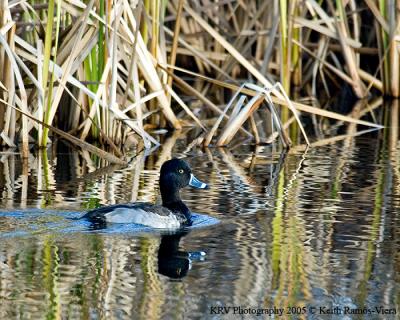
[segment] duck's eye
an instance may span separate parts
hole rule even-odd
[[[181,175],[182,173],[183,175],[184,171],[183,169],[179,169],[178,171]]]

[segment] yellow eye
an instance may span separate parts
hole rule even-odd
[[[184,170],[183,169],[179,169],[178,171],[180,174],[184,173]]]

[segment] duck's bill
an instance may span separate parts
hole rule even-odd
[[[189,185],[195,188],[203,189],[207,189],[208,187],[208,185],[207,184],[200,181],[192,174],[191,175],[191,179],[190,177]]]

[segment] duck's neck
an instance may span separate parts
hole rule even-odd
[[[174,190],[174,188],[172,188],[166,189],[161,186],[160,187],[161,194],[162,200],[162,205],[167,208],[174,212],[178,212],[184,215],[189,223],[191,223],[191,213],[187,206],[184,204],[180,197],[179,190]]]
[[[165,187],[162,185],[160,185],[160,189],[163,205],[164,206],[166,206],[168,204],[177,202],[181,202],[181,200],[179,191],[180,190],[173,187]]]

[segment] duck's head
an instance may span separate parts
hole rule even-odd
[[[185,161],[181,159],[174,158],[167,161],[162,165],[160,173],[160,190],[164,201],[170,202],[175,200],[179,200],[179,190],[189,185],[195,188],[203,189],[207,189],[208,185],[200,181],[193,175],[189,166]]]
[[[161,193],[163,206],[176,213],[184,214],[186,221],[184,224],[191,225],[191,212],[181,200],[179,190],[189,185],[197,188],[204,189],[208,188],[207,184],[200,181],[193,175],[189,166],[184,160],[174,158],[167,161],[162,165],[160,173],[160,191]]]

